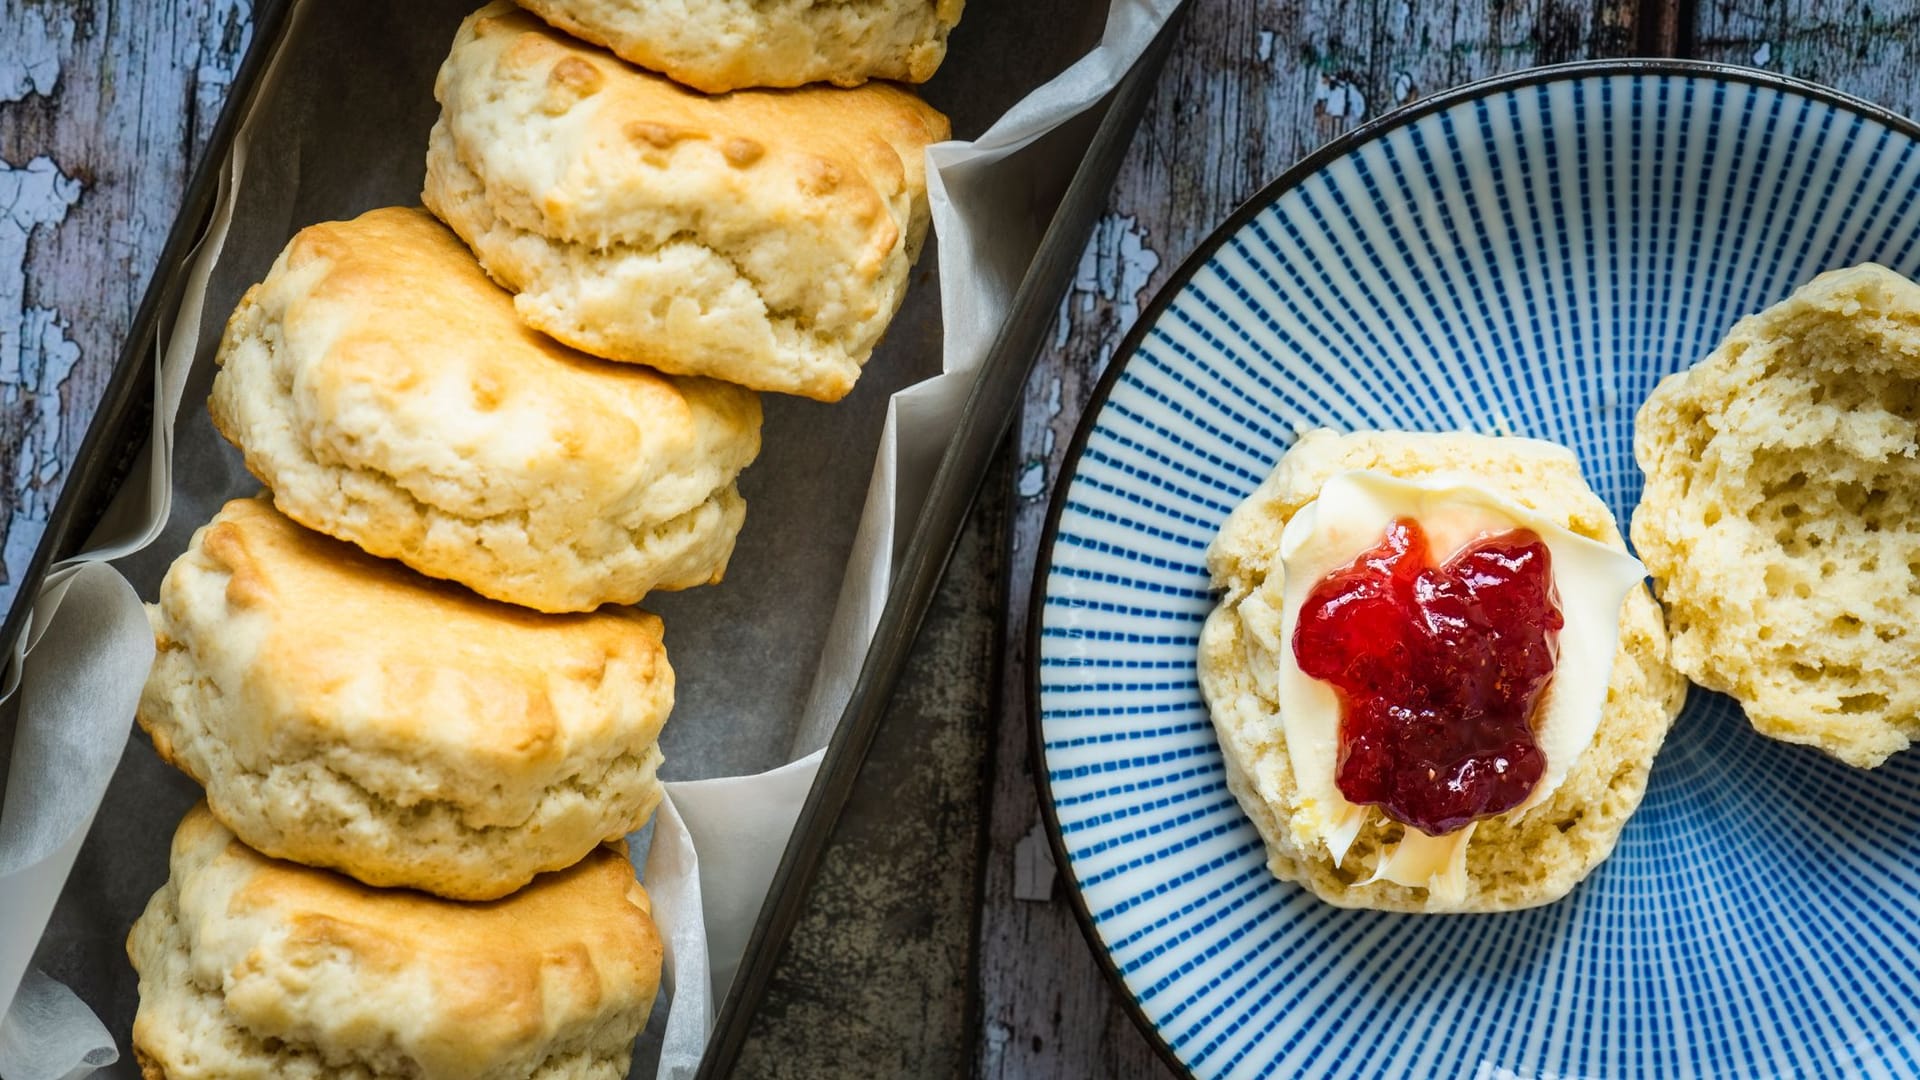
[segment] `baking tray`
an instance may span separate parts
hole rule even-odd
[[[943,460],[893,581],[877,634],[754,930],[749,952],[720,1012],[702,1075],[723,1075],[733,1061],[879,722],[969,506],[1007,429],[1021,386],[1063,294],[1174,32],[1168,29],[1136,72],[1095,111],[1048,140],[1088,145],[1024,191],[1041,243]],[[182,295],[190,256],[214,209],[220,173],[244,118],[265,95],[274,58],[292,45],[315,52],[298,59],[348,72],[368,47],[441,54],[470,2],[421,4],[400,12],[368,0],[334,0],[300,9],[288,0],[261,0],[254,12],[256,34],[192,180],[124,349],[5,623],[6,641],[20,634],[41,580],[53,562],[79,551],[139,456],[151,426],[157,334]],[[142,747],[126,756],[46,934],[36,964],[72,985],[100,1013],[124,1050],[134,1002],[132,976],[120,948],[127,926],[166,871],[164,843],[132,847],[115,839],[145,829],[198,796],[191,783],[165,769]],[[1043,10],[1009,0],[975,0],[953,42],[954,60],[926,90],[928,98],[952,114],[958,135],[971,136],[1097,40],[1107,12],[1097,4],[1070,11]],[[923,259],[914,292],[882,351],[938,350],[939,304]],[[173,523],[151,549],[122,563],[139,585],[151,582],[210,510],[176,504]],[[277,234],[275,248],[297,226],[381,204],[364,198],[359,205],[295,209],[289,221],[235,222],[235,232],[258,227]],[[844,407],[852,428],[876,431],[889,387],[869,369],[867,402]],[[226,292],[209,290],[207,320],[221,322],[237,291],[230,280]],[[205,378],[190,381],[181,419],[204,412]],[[312,167],[370,170],[373,189],[393,163],[340,161]],[[0,750],[11,741],[12,717],[0,715]],[[428,111],[412,118],[423,137]],[[782,407],[769,400],[771,430]],[[722,643],[700,640],[697,648],[710,652]],[[125,1062],[108,1075],[134,1075]],[[967,55],[992,59],[965,66]],[[348,82],[342,93],[366,92]]]

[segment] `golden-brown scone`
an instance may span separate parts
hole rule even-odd
[[[932,77],[945,55],[948,32],[960,21],[964,0],[676,0],[667,3],[626,0],[519,0],[521,5],[574,36],[607,47],[626,60],[711,94],[752,87],[793,87],[820,81],[854,87],[874,78],[922,83]]]
[[[481,904],[458,903],[404,890],[374,890],[333,873],[267,858],[244,846],[201,805],[182,820],[171,847],[171,875],[133,926],[126,945],[140,982],[132,1045],[145,1077],[193,1080],[620,1080],[627,1075],[633,1039],[643,1027],[659,988],[662,949],[646,896],[620,846],[599,847],[573,868],[543,877],[507,899]]]
[[[1619,637],[1599,729],[1557,789],[1516,823],[1503,816],[1480,821],[1466,849],[1466,898],[1459,904],[1440,904],[1424,889],[1383,881],[1363,884],[1385,848],[1397,842],[1404,828],[1374,813],[1339,866],[1302,825],[1313,808],[1300,806],[1275,691],[1276,657],[1246,600],[1255,594],[1277,595],[1280,539],[1286,524],[1336,475],[1365,469],[1409,480],[1466,473],[1493,495],[1531,511],[1579,535],[1625,551],[1613,517],[1584,481],[1572,453],[1545,443],[1473,435],[1372,432],[1342,435],[1321,429],[1302,436],[1259,489],[1234,511],[1209,550],[1208,567],[1224,595],[1202,630],[1199,663],[1200,683],[1222,748],[1229,786],[1265,840],[1271,872],[1339,906],[1402,911],[1505,911],[1548,903],[1565,895],[1611,854],[1621,830],[1642,799],[1651,763],[1685,698],[1686,682],[1666,663],[1667,641],[1660,612],[1643,586],[1634,586],[1621,608]]]
[[[495,899],[640,827],[660,800],[658,735],[672,707],[675,689],[657,617],[621,606],[581,615],[544,615],[488,600],[300,527],[275,511],[264,496],[228,503],[169,570],[150,613],[159,649],[138,713],[160,754],[204,785],[214,813],[249,845],[272,856],[340,870],[372,885],[409,887],[460,899]]]
[[[846,395],[899,306],[929,221],[923,150],[949,133],[945,118],[903,89],[883,84],[844,90],[747,91],[710,99],[564,36],[502,0],[465,21],[435,86],[443,111],[430,139],[424,200],[472,246],[492,277],[516,293],[516,309],[529,324],[592,354],[831,402]]]
[[[653,589],[678,589],[720,580],[746,511],[734,478],[758,453],[761,411],[755,394],[711,379],[665,377],[639,366],[606,363],[562,346],[518,321],[510,297],[489,281],[457,237],[422,210],[391,208],[301,230],[262,282],[248,291],[228,323],[210,404],[215,424],[273,493],[277,507],[303,524],[499,600],[550,612],[587,611],[606,603],[635,603]]]
[[[1868,264],[1821,274],[1778,305],[1740,320],[1707,359],[1662,381],[1636,417],[1635,454],[1648,480],[1631,529],[1668,614],[1675,666],[1700,684],[1736,697],[1756,731],[1773,738],[1813,746],[1856,767],[1875,768],[1920,735],[1920,685],[1911,674],[1920,653],[1920,349],[1920,286],[1883,267]]]

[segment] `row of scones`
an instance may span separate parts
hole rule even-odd
[[[924,148],[948,136],[947,120],[905,89],[869,78],[925,80],[939,63],[959,2],[782,5],[706,0],[669,19],[645,4],[583,0],[497,1],[464,20],[440,75],[422,208],[385,208],[303,229],[231,314],[209,405],[215,424],[267,490],[226,504],[172,565],[149,612],[159,651],[138,715],[159,754],[203,785],[206,799],[178,826],[168,879],[133,928],[127,948],[141,981],[133,1045],[146,1080],[343,1076],[451,1080],[624,1076],[660,986],[663,947],[623,844],[661,801],[659,736],[676,699],[661,620],[632,606],[653,593],[721,582],[747,511],[736,480],[760,453],[761,390],[835,401],[848,394],[900,304],[928,225]]]

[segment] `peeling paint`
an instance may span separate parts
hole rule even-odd
[[[1046,460],[1039,458],[1029,458],[1023,464],[1017,480],[1016,489],[1021,499],[1036,500],[1046,492]]]
[[[57,84],[61,69],[61,57],[71,45],[73,20],[69,18],[50,26],[41,10],[32,7],[16,11],[13,4],[0,1],[0,26],[6,26],[7,47],[0,55],[0,103],[20,101],[31,95],[51,96]]]
[[[1270,63],[1273,58],[1273,50],[1275,36],[1273,31],[1266,29],[1260,29],[1257,34],[1256,55],[1258,60],[1262,63]]]
[[[1322,74],[1314,92],[1315,110],[1320,114],[1333,119],[1344,119],[1356,124],[1365,119],[1367,112],[1367,102],[1358,84],[1345,77]]]
[[[60,445],[63,431],[60,391],[79,359],[80,349],[66,336],[69,325],[55,310],[25,304],[25,268],[30,240],[38,229],[58,225],[83,192],[80,182],[65,175],[51,159],[42,156],[19,168],[0,160],[0,401],[12,407],[30,401],[32,418],[17,449],[11,480],[14,500],[4,539],[4,582],[17,581],[23,574],[50,514],[55,491],[51,484],[62,472]]]
[[[1772,58],[1771,42],[1761,42],[1752,55],[1752,64],[1757,67],[1763,67],[1769,64]]]
[[[1404,70],[1396,73],[1392,91],[1394,104],[1403,105],[1412,101],[1417,95],[1417,88],[1410,73]]]
[[[37,228],[63,222],[68,209],[78,200],[83,189],[79,181],[65,175],[51,159],[42,155],[21,168],[0,160],[0,383],[12,392],[23,381],[22,334],[24,321],[25,263],[29,238]]]
[[[1146,233],[1135,216],[1110,213],[1097,224],[1073,280],[1073,291],[1081,297],[1081,309],[1091,312],[1094,295],[1115,307],[1112,331],[1100,345],[1100,368],[1113,356],[1120,336],[1131,329],[1140,316],[1140,296],[1160,265],[1160,253],[1146,247]]]
[[[1134,216],[1108,214],[1097,223],[1083,253],[1071,288],[1063,301],[1054,339],[1055,348],[1064,348],[1073,333],[1073,311],[1092,315],[1101,300],[1111,305],[1112,319],[1100,325],[1114,332],[1103,333],[1098,350],[1101,367],[1109,360],[1118,340],[1139,317],[1140,297],[1160,264],[1160,255],[1147,245],[1145,233]]]
[[[14,491],[22,493],[21,511],[43,520],[51,510],[52,492],[43,488],[61,473],[59,443],[62,427],[59,391],[80,358],[80,350],[66,335],[69,325],[55,310],[39,307],[26,308],[14,360],[20,369],[15,380],[3,380],[6,400],[12,402],[27,394],[34,398],[35,424],[28,430],[24,446],[16,462]]]
[[[207,12],[203,16],[205,26],[219,28],[219,33],[209,33],[203,36],[196,66],[195,104],[200,123],[210,125],[222,106],[252,40],[253,28],[251,14],[252,0],[209,0]]]

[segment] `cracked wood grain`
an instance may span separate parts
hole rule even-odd
[[[0,0],[0,473],[7,481],[0,489],[0,600],[10,603],[104,387],[184,192],[188,171],[203,146],[251,37],[251,0],[102,0],[66,4]]]
[[[1008,671],[1002,685],[980,951],[982,1027],[975,1075],[983,1080],[1032,1077],[1144,1077],[1167,1073],[1107,985],[1057,883],[1034,863],[1038,808],[1029,756],[1030,729],[1025,704],[1027,608],[1037,543],[1063,454],[1098,377],[1144,304],[1213,227],[1282,170],[1318,146],[1397,105],[1481,77],[1543,63],[1629,54],[1642,42],[1634,5],[1627,2],[1429,3],[1418,0],[1295,0],[1232,4],[1199,0],[1129,156],[1062,311],[1061,322],[1029,385],[1015,436],[1007,623]]]
[[[1910,116],[1920,112],[1920,2],[1909,0],[1891,3],[1848,0],[1701,0],[1695,40],[1698,58],[1767,69],[1828,85]]]

